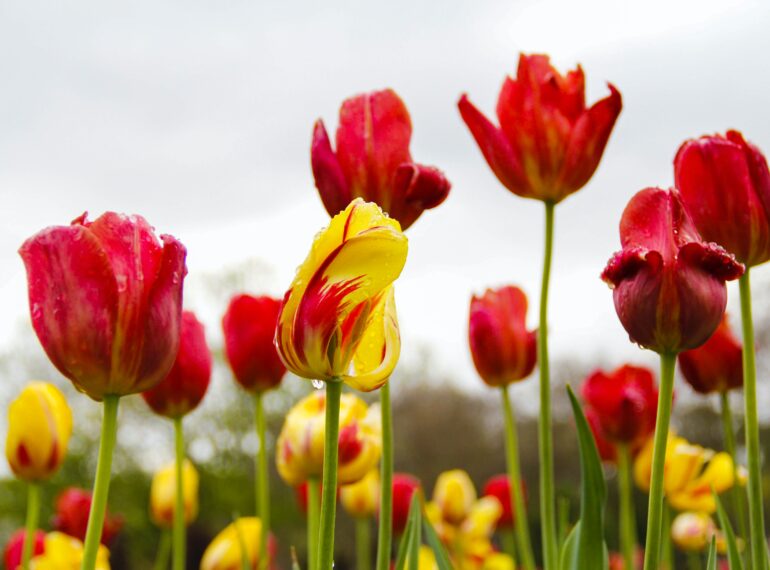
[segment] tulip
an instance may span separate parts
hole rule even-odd
[[[340,501],[345,511],[355,519],[356,535],[356,554],[358,570],[368,570],[370,566],[370,523],[369,518],[375,515],[379,506],[380,481],[379,470],[375,468],[371,470],[358,482],[342,486],[339,492]]]
[[[547,56],[521,54],[516,78],[509,77],[505,81],[498,99],[497,112],[500,128],[490,121],[463,95],[458,104],[460,112],[493,172],[504,186],[517,195],[543,201],[545,208],[545,236],[537,344],[540,392],[539,435],[541,527],[545,570],[556,570],[558,565],[550,394],[551,390],[548,356],[547,310],[553,240],[555,205],[587,183],[596,169],[622,105],[620,94],[611,84],[609,96],[586,110],[583,73],[580,67],[564,76],[552,67]],[[531,569],[532,563],[525,561],[526,568]]]
[[[84,570],[94,569],[109,488],[112,454],[116,438],[119,397],[149,390],[164,378],[173,364],[179,345],[183,280],[186,272],[184,246],[170,235],[156,236],[152,228],[141,216],[129,216],[108,212],[91,222],[84,213],[68,226],[48,227],[27,240],[18,250],[26,267],[32,325],[51,362],[81,391],[104,404],[104,417],[94,490],[93,530],[85,540]]]
[[[35,557],[31,563],[31,570],[80,570],[85,556],[83,543],[76,538],[59,532],[52,532],[45,535],[43,552]],[[110,570],[109,553],[105,546],[99,545],[96,556],[95,565],[95,570]]]
[[[270,540],[268,544],[267,556],[263,556],[263,551],[260,550],[260,541],[251,538],[261,536],[261,522],[259,518],[253,517],[241,517],[229,525],[218,534],[207,547],[203,555],[200,566],[200,570],[240,570],[244,567],[251,569],[257,568],[262,558],[268,559],[268,567],[275,555],[275,546]]]
[[[765,157],[757,147],[745,141],[738,131],[730,131],[724,136],[707,136],[685,142],[679,150],[675,160],[675,177],[694,223],[705,239],[719,243],[732,253],[749,268],[763,263],[770,259],[770,171]],[[751,299],[750,273],[748,269],[740,280],[741,311],[743,334],[743,373],[746,445],[748,459],[749,479],[748,491],[752,565],[759,568],[767,565],[762,489],[762,480],[757,406],[755,348]]]
[[[175,501],[177,486],[175,474],[175,461],[156,472],[152,480],[150,496],[150,509],[153,521],[160,527],[171,528],[174,519]],[[183,485],[184,511],[183,522],[188,526],[196,519],[198,511],[198,493],[199,479],[197,471],[189,460],[185,460],[183,464]]]
[[[6,570],[15,570],[22,566],[23,551],[25,546],[25,538],[27,534],[25,529],[20,529],[12,534],[4,550],[4,562]],[[31,557],[42,553],[44,549],[44,543],[45,533],[37,529],[32,536],[34,538],[29,542],[31,545]]]
[[[510,478],[504,474],[491,477],[485,484],[482,495],[494,497],[500,502],[502,510],[496,525],[496,530],[501,531],[509,530],[514,527],[515,513],[511,506],[511,487]]]
[[[442,472],[436,482],[433,494],[433,502],[438,506],[442,518],[452,524],[456,525],[465,520],[477,499],[476,490],[467,472],[458,469]]]
[[[86,535],[92,503],[92,494],[85,490],[73,487],[69,487],[59,494],[55,502],[55,511],[52,523],[55,529],[82,541]],[[120,531],[123,525],[122,517],[112,515],[107,511],[103,524],[103,528],[100,534],[102,544],[108,546]]]
[[[353,96],[342,103],[339,114],[339,123],[336,134],[336,153],[332,148],[324,123],[319,119],[314,126],[311,148],[311,158],[314,180],[324,205],[330,216],[334,216],[346,208],[352,199],[359,198],[376,203],[393,218],[399,221],[404,230],[413,224],[424,210],[434,208],[443,202],[450,190],[450,184],[438,168],[414,163],[409,150],[412,128],[409,113],[403,102],[392,89]]]
[[[616,445],[609,441],[603,431],[600,420],[596,411],[590,407],[586,407],[584,411],[588,425],[592,432],[601,460],[605,462],[615,464],[618,460],[618,451]]]
[[[394,473],[392,484],[392,529],[395,534],[402,534],[406,526],[413,494],[421,488],[420,481],[411,475],[400,473]]]
[[[515,570],[516,568],[514,559],[510,555],[497,552],[493,552],[487,556],[483,563],[482,570]]]

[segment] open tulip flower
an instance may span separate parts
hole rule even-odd
[[[86,536],[89,517],[92,505],[92,494],[88,491],[73,487],[69,487],[60,493],[55,502],[55,510],[52,522],[55,529],[82,541]],[[100,542],[108,547],[123,527],[123,521],[122,517],[107,512],[103,524]]]
[[[84,547],[82,542],[78,539],[60,532],[52,532],[45,535],[43,551],[31,560],[30,570],[80,570],[84,557]],[[105,546],[99,544],[95,565],[95,570],[110,570],[109,557],[109,552]]]
[[[150,495],[150,511],[154,522],[159,526],[166,528],[171,528],[174,517],[176,490],[176,484],[175,463],[171,463],[154,474],[152,481]],[[199,477],[196,469],[188,459],[183,462],[183,471],[184,523],[188,525],[197,518],[198,508],[198,497]]]
[[[438,168],[415,163],[412,159],[409,148],[412,131],[411,119],[404,103],[392,89],[353,96],[342,103],[336,135],[336,153],[332,148],[324,123],[319,119],[314,126],[311,149],[312,168],[315,182],[324,205],[330,216],[334,216],[346,208],[352,200],[359,197],[369,202],[375,202],[393,218],[397,219],[404,230],[414,223],[424,210],[434,208],[443,202],[450,190],[450,184]]]
[[[13,533],[5,547],[3,556],[4,566],[7,570],[15,570],[22,566],[22,562],[25,539],[27,535],[25,529],[20,529]],[[37,529],[32,535],[30,558],[42,553],[44,549],[45,532]]]
[[[220,532],[207,547],[203,555],[200,566],[200,570],[242,570],[244,561],[248,570],[255,570],[259,567],[262,556],[260,549],[260,541],[256,539],[261,535],[261,522],[259,518],[253,517],[240,517]],[[275,553],[275,544],[271,539],[268,543],[267,558],[269,568]]]

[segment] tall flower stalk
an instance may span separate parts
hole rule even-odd
[[[393,440],[392,411],[389,382],[380,389],[380,401],[382,418],[381,422],[382,430],[382,447],[380,493],[380,503],[376,566],[376,570],[389,570],[392,546],[393,512]]]
[[[338,380],[326,381],[326,411],[323,478],[322,483],[318,557],[317,570],[329,570],[333,567],[334,547],[334,534],[336,511],[338,452],[340,399],[342,391],[342,382]]]
[[[633,483],[631,465],[631,452],[627,444],[620,444],[618,448],[618,490],[620,501],[619,517],[620,521],[620,535],[621,551],[626,569],[633,570],[635,566],[635,555],[637,544],[637,535],[633,494]]]
[[[269,475],[268,468],[266,436],[266,427],[264,405],[264,392],[256,392],[254,396],[256,433],[259,447],[256,462],[256,486],[257,512],[262,524],[260,536],[260,552],[267,552],[268,536],[270,525]],[[260,559],[260,570],[266,570],[269,558],[263,555]]]
[[[32,556],[36,533],[38,526],[40,507],[40,486],[36,483],[29,483],[28,487],[27,510],[22,555],[22,570],[29,570],[29,564]]]

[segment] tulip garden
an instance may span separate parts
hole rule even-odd
[[[474,481],[462,463],[427,481],[396,469],[399,446],[397,425],[410,421],[394,407],[390,388],[402,349],[397,308],[399,279],[409,254],[409,228],[451,196],[451,184],[441,169],[416,162],[409,151],[412,123],[405,103],[392,89],[357,95],[343,101],[333,141],[321,119],[313,127],[309,160],[317,191],[328,214],[281,298],[244,290],[220,308],[224,355],[237,399],[248,402],[247,420],[256,443],[246,485],[231,489],[230,519],[202,542],[191,526],[210,515],[200,497],[229,482],[202,476],[189,454],[187,419],[208,395],[215,357],[200,319],[185,306],[186,248],[176,237],[160,233],[138,213],[83,214],[67,224],[43,228],[19,246],[26,271],[30,322],[42,352],[61,376],[26,384],[7,409],[6,458],[24,496],[24,525],[6,539],[4,562],[8,570],[104,570],[117,566],[110,548],[124,523],[111,506],[123,483],[112,460],[120,449],[121,410],[140,397],[168,428],[147,437],[147,447],[163,437],[174,455],[144,484],[147,490],[146,526],[157,529],[153,568],[216,570],[332,569],[394,570],[643,570],[770,570],[763,506],[763,468],[757,405],[758,385],[750,269],[770,260],[770,171],[763,153],[739,132],[693,137],[672,150],[675,188],[644,188],[632,196],[619,221],[619,242],[607,250],[607,266],[595,268],[631,342],[660,356],[658,370],[630,364],[570,379],[567,389],[579,485],[566,509],[557,490],[552,401],[565,389],[552,381],[549,348],[549,289],[558,205],[566,199],[592,200],[581,191],[597,169],[623,106],[620,90],[610,83],[606,97],[587,105],[582,68],[560,73],[544,55],[520,55],[517,72],[503,81],[494,118],[472,103],[473,92],[458,98],[459,118],[479,148],[479,175],[496,176],[514,211],[520,198],[542,201],[544,253],[539,306],[528,315],[528,296],[516,283],[516,267],[500,267],[500,286],[470,294],[466,337],[474,366],[503,420],[493,439],[506,468],[485,482]],[[82,419],[71,411],[72,398],[89,398],[101,407],[99,446],[88,450],[95,462],[76,487],[57,494],[54,505],[41,504],[68,461],[68,446]],[[714,447],[681,435],[671,427],[676,371],[698,393],[719,398],[719,444]],[[512,385],[527,381],[538,385],[537,462],[524,463]],[[301,532],[283,536],[277,530],[288,515],[280,493],[290,488],[301,514]],[[268,421],[272,399],[290,383],[292,400],[278,426]],[[728,281],[738,281],[740,314],[732,322],[726,314]],[[354,557],[340,557],[340,541],[354,544]],[[740,409],[729,394],[741,391]],[[40,511],[56,513],[49,522]]]

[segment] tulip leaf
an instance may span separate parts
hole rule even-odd
[[[453,570],[451,562],[442,542],[441,541],[431,522],[425,516],[424,523],[424,529],[427,542],[433,551],[435,556],[437,565],[439,570]]]
[[[420,512],[420,508],[419,492],[415,492],[412,497],[406,526],[398,549],[395,567],[396,570],[405,570],[411,549],[412,541],[416,541],[419,543],[420,538],[419,524]],[[417,532],[414,531],[417,526]],[[419,550],[419,544],[416,546]],[[415,566],[412,570],[416,570]]]
[[[717,559],[716,544],[716,540],[714,536],[712,536],[710,545],[709,549],[707,565],[707,570],[717,570]]]
[[[604,509],[607,492],[599,454],[591,430],[580,405],[572,389],[568,385],[567,389],[576,424],[580,456],[581,476],[581,499],[579,524],[573,529],[565,544],[562,556],[561,570],[608,569],[608,556],[603,534],[604,520]]]
[[[730,570],[743,570],[743,563],[735,534],[730,520],[718,495],[711,489],[716,503],[718,516],[721,529],[725,536],[727,548],[728,559]]]

